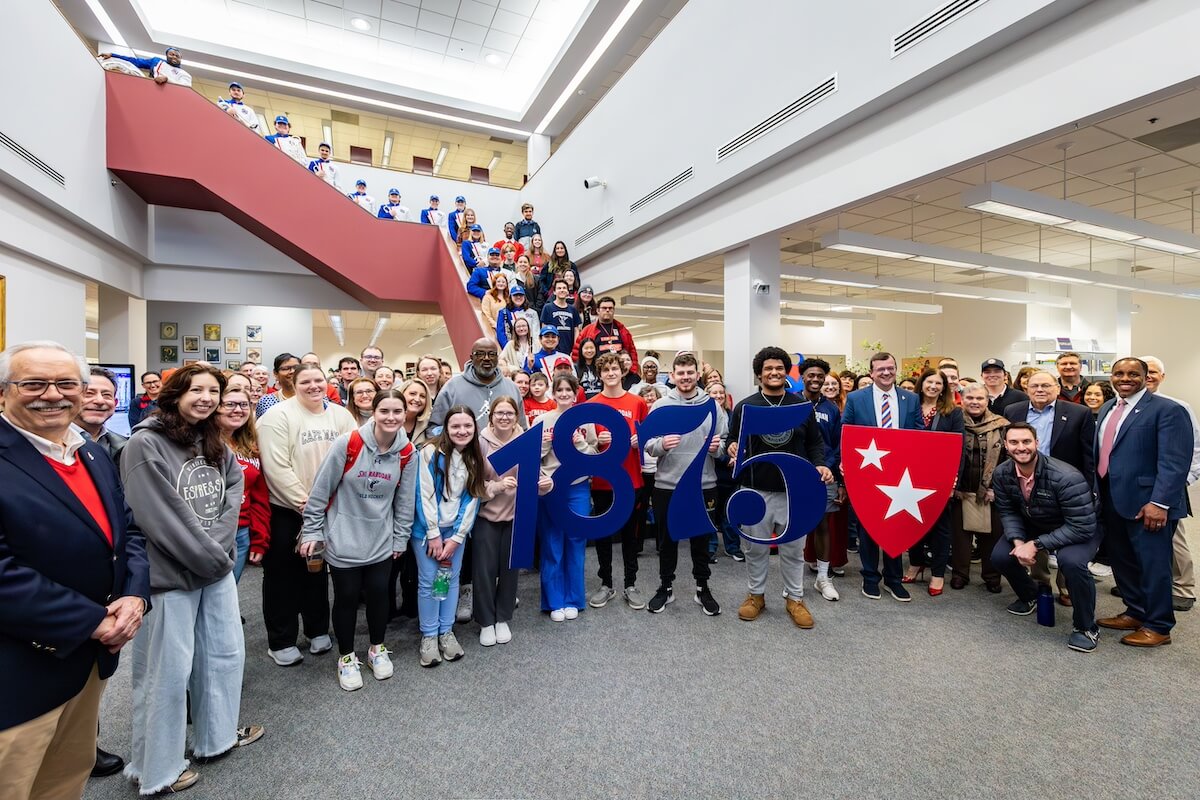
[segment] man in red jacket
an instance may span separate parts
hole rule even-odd
[[[632,335],[624,325],[615,319],[616,300],[609,295],[599,298],[597,317],[596,321],[582,328],[572,352],[572,359],[577,362],[579,357],[579,344],[585,337],[594,339],[598,350],[598,354],[628,352],[632,360],[631,371],[637,374],[639,369],[639,361]]]

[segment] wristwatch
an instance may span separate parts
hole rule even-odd
[[[1040,539],[1034,539],[1033,542],[1037,551],[1044,551],[1047,549]]]

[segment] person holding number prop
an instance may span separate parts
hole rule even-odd
[[[657,470],[653,501],[655,512],[668,527],[659,551],[660,587],[647,606],[650,613],[661,613],[666,605],[674,601],[673,586],[678,558],[678,538],[689,538],[694,577],[696,581],[695,601],[710,617],[720,613],[720,606],[710,592],[707,582],[711,574],[707,553],[707,535],[716,530],[710,518],[716,502],[716,478],[713,458],[724,444],[727,422],[723,412],[718,411],[707,394],[698,390],[699,364],[694,354],[682,351],[673,360],[671,377],[675,387],[654,404],[652,411],[667,407],[693,407],[709,406],[708,422],[683,433],[667,433],[646,438],[644,448],[647,454],[657,459]],[[691,503],[693,494],[685,484],[695,477],[688,471],[696,461],[702,465],[699,471],[702,507],[671,513],[671,504]],[[701,522],[696,530],[682,531],[672,524],[673,518]],[[709,516],[706,529],[703,523],[705,514]]]
[[[826,464],[826,444],[815,416],[809,413],[801,427],[771,434],[751,433],[746,439],[745,450],[741,451],[741,430],[747,407],[773,408],[807,405],[800,397],[787,391],[787,378],[792,366],[790,355],[779,347],[764,347],[755,356],[752,364],[760,386],[760,391],[740,401],[734,409],[730,423],[728,452],[731,458],[741,462],[763,453],[786,453],[808,458],[825,485],[833,482],[833,474]],[[770,463],[756,464],[739,471],[736,479],[739,486],[753,491],[762,501],[763,515],[759,521],[746,526],[748,535],[766,540],[783,532],[789,523],[788,480],[781,467]],[[803,578],[804,574],[803,541],[795,540],[778,544],[781,571],[787,593],[786,610],[795,625],[803,629],[811,629],[815,623],[803,600]],[[747,538],[743,545],[749,577],[749,594],[737,612],[740,620],[755,621],[765,608],[765,594],[770,558],[770,546]],[[823,490],[816,502],[823,518],[825,499]]]

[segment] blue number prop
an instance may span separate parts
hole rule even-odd
[[[639,452],[643,459],[646,443],[652,439],[673,434],[682,435],[696,430],[707,422],[706,444],[693,457],[672,494],[666,521],[668,533],[675,540],[711,534],[717,530],[707,512],[702,489],[702,476],[704,460],[708,455],[707,443],[715,433],[717,424],[717,407],[711,397],[705,404],[690,406],[668,406],[656,408],[638,427]]]
[[[515,467],[517,471],[517,480],[510,561],[510,568],[532,568],[538,506],[538,484],[541,466],[541,447],[543,426],[540,422],[489,456],[489,461],[499,475]]]
[[[774,452],[760,454],[743,459],[751,435],[770,436],[792,431],[794,435],[803,435],[801,430],[813,410],[811,402],[777,407],[743,405],[738,444],[738,457],[733,473],[735,477],[744,470],[758,464],[775,464],[783,477],[788,501],[788,522],[783,532],[776,538],[760,538],[749,535],[741,529],[741,525],[752,525],[762,520],[766,510],[765,503],[759,493],[743,487],[732,494],[726,506],[727,520],[737,528],[740,536],[748,541],[765,545],[776,545],[798,540],[817,527],[825,513],[826,490],[814,465],[806,459],[792,453]]]
[[[563,432],[553,437],[552,446],[561,466],[554,473],[555,487],[545,498],[550,513],[571,539],[601,539],[616,533],[633,512],[635,492],[631,478],[623,467],[630,448],[629,438],[623,434],[628,430],[628,423],[616,409],[596,402],[572,406],[556,420],[554,430]],[[599,476],[612,486],[613,504],[606,512],[598,516],[579,515],[569,507],[568,493],[570,485],[580,477]],[[586,454],[577,450],[572,439],[575,430],[586,424],[601,425],[614,434],[608,449],[596,454]]]

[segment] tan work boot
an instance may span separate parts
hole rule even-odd
[[[802,600],[794,600],[789,597],[786,601],[786,610],[796,625],[803,629],[809,629],[813,628],[815,623],[811,614],[806,607]]]
[[[752,621],[758,618],[758,617],[765,608],[765,599],[763,594],[749,594],[742,604],[739,608],[738,615],[741,620],[748,621]]]

